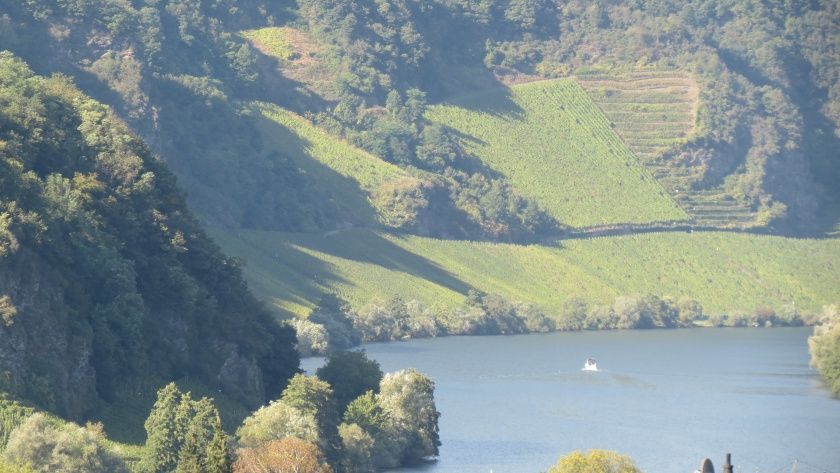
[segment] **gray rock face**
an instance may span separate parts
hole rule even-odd
[[[91,348],[80,327],[74,325],[71,312],[65,302],[60,277],[40,257],[29,251],[23,250],[0,260],[0,296],[7,296],[15,311],[14,317],[8,322],[0,324],[0,389],[12,392],[71,418],[82,418],[87,415],[96,397],[96,375],[90,363]]]
[[[220,369],[217,377],[221,388],[225,392],[234,394],[241,399],[245,400],[247,404],[254,406],[260,405],[263,401],[262,396],[257,393],[264,393],[264,385],[261,371],[254,359],[242,356],[234,345],[228,348],[229,355],[225,360]]]

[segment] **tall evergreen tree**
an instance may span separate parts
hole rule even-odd
[[[171,383],[158,391],[157,399],[145,423],[147,437],[146,446],[139,470],[145,473],[161,473],[173,471],[177,465],[179,451],[181,447],[176,420],[176,412],[180,406],[182,395],[175,383]]]
[[[138,470],[145,473],[230,473],[232,460],[227,437],[222,428],[218,411],[209,397],[193,400],[190,393],[182,393],[173,382],[158,392],[158,398],[146,422],[147,438],[145,453]]]

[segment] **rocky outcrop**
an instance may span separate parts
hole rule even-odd
[[[88,414],[96,397],[96,375],[90,363],[91,349],[84,324],[78,324],[66,302],[61,276],[32,251],[22,250],[17,253],[0,260],[0,294],[8,297],[16,312],[13,318],[0,326],[0,371],[2,390],[11,392],[52,410],[73,418],[81,418]]]

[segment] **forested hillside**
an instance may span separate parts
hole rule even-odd
[[[110,403],[173,379],[189,378],[221,392],[245,405],[256,406],[278,394],[299,365],[292,331],[279,325],[246,289],[237,262],[224,256],[188,211],[171,173],[105,106],[81,94],[66,77],[43,78],[33,74],[22,61],[5,52],[0,55],[0,308],[3,320],[0,329],[0,388],[60,415],[81,420],[95,413],[103,402]]]

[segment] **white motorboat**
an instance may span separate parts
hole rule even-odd
[[[583,368],[581,369],[584,371],[598,371],[598,369],[597,364],[595,360],[591,358],[588,358],[585,363]]]

